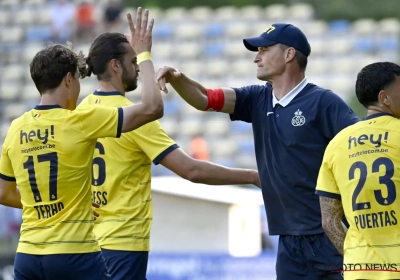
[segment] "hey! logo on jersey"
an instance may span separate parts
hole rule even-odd
[[[354,145],[355,148],[357,145],[364,145],[366,140],[367,141],[371,142],[370,143],[374,145],[375,149],[381,147],[382,143],[382,138],[385,143],[387,143],[389,134],[389,132],[385,132],[384,134],[371,134],[368,136],[367,134],[363,134],[357,137],[349,136],[348,142],[349,144],[347,149],[351,149]]]
[[[44,129],[44,131],[39,129],[26,132],[22,130],[20,132],[20,143],[21,145],[25,143],[26,144],[30,142],[32,142],[36,139],[37,139],[41,140],[43,144],[47,144],[49,137],[49,129],[50,131],[50,135],[54,140],[54,125],[52,125],[48,128]]]

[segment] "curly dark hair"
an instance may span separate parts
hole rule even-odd
[[[79,76],[83,78],[86,74],[86,63],[82,51],[78,54],[72,50],[72,45],[69,41],[66,46],[59,44],[50,45],[37,53],[30,64],[30,69],[31,77],[40,93],[41,94],[47,91],[57,88],[60,84],[65,75],[69,72],[75,77],[77,71],[79,71]]]

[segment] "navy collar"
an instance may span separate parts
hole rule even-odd
[[[362,119],[363,120],[367,120],[383,116],[389,116],[394,117],[393,115],[388,113],[382,112],[383,113],[378,113],[370,115]]]
[[[119,96],[117,95],[123,96],[120,92],[116,91],[107,92],[99,91],[96,90],[93,94],[95,95],[102,96]]]
[[[37,110],[48,110],[58,108],[63,108],[60,105],[56,104],[52,105],[36,105],[34,109]]]

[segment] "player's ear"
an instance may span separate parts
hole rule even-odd
[[[378,95],[378,100],[380,104],[385,104],[383,105],[389,106],[390,104],[390,97],[389,99],[388,94],[385,90],[381,90]]]
[[[290,47],[286,49],[285,52],[285,58],[286,62],[289,62],[295,58],[296,50],[294,48]]]
[[[71,85],[73,76],[72,76],[71,72],[68,72],[65,77],[64,82],[65,80],[65,85],[68,89]]]
[[[116,59],[111,59],[109,63],[109,67],[110,67],[112,71],[117,73],[121,72],[121,67],[120,62]]]

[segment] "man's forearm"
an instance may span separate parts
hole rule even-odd
[[[212,185],[239,184],[251,184],[259,186],[258,180],[258,174],[257,170],[245,169],[233,168],[229,168],[206,161],[198,161],[192,172],[192,176],[188,179],[197,183],[202,183]]]
[[[342,222],[344,212],[341,200],[339,199],[332,198],[320,196],[320,203],[322,219],[322,226],[324,230],[328,237],[339,252],[340,254],[344,255],[344,241],[346,236],[347,230],[345,226]]]
[[[327,235],[335,247],[341,255],[344,255],[344,243],[346,235],[347,229],[340,219],[334,218],[336,219],[332,219],[326,223],[324,229]]]
[[[205,87],[193,80],[189,78],[182,73],[182,77],[176,80],[170,82],[171,85],[180,96],[189,104],[195,108],[199,110],[206,110],[208,103],[208,99]]]
[[[141,74],[143,84],[142,93],[142,102],[150,111],[159,112],[163,107],[163,101],[161,93],[157,84],[154,78],[155,72],[152,60],[148,60],[140,63],[139,67]]]

